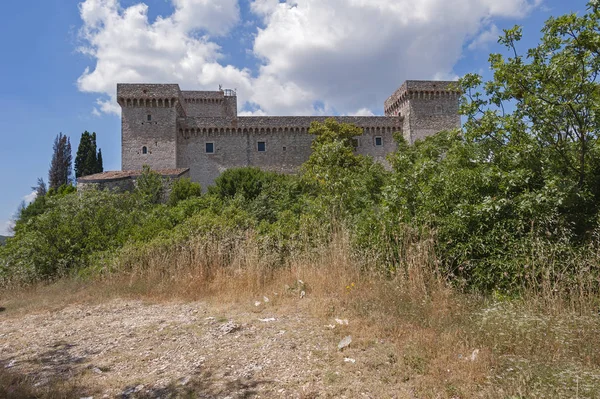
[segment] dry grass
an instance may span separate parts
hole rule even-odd
[[[340,233],[328,247],[310,255],[293,257],[282,266],[261,252],[253,237],[214,241],[197,241],[178,248],[152,248],[130,253],[121,258],[118,268],[128,270],[85,281],[71,279],[44,286],[0,292],[0,301],[7,308],[6,317],[17,317],[23,313],[60,308],[74,302],[93,303],[115,297],[142,299],[151,301],[202,300],[223,304],[244,304],[267,295],[280,306],[292,308],[303,290],[314,313],[324,318],[343,317],[353,321],[343,333],[350,332],[358,345],[369,347],[375,339],[394,343],[395,351],[384,361],[392,367],[385,378],[410,384],[416,397],[436,398],[577,397],[600,397],[600,350],[595,343],[600,333],[600,319],[593,309],[581,305],[598,300],[582,290],[578,292],[577,305],[556,295],[556,287],[549,287],[549,292],[532,292],[523,300],[497,301],[458,292],[448,285],[437,271],[432,241],[420,240],[406,247],[404,268],[393,279],[365,271],[365,265],[351,258],[348,238]],[[381,362],[372,361],[369,367],[381,367]]]

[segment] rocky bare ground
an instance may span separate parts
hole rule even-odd
[[[78,397],[111,398],[148,398],[187,397],[210,398],[297,398],[333,397],[348,398],[412,397],[411,392],[399,371],[391,344],[376,340],[368,341],[355,339],[341,351],[338,346],[349,334],[348,321],[313,317],[307,309],[306,300],[300,300],[297,305],[276,306],[263,302],[246,306],[212,305],[204,302],[182,303],[148,303],[120,299],[98,305],[71,305],[63,309],[16,316],[0,312],[0,366],[4,371],[25,376],[27,381],[37,387],[50,386],[58,381],[73,383]]]

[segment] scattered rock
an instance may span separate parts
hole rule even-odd
[[[16,362],[14,359],[12,360],[7,364],[6,363],[5,368],[10,368],[15,367],[13,366],[17,363]]]
[[[257,307],[258,307],[262,305],[262,302],[258,301],[257,301],[253,304]]]
[[[331,329],[335,329],[336,327],[336,325],[331,324],[329,325],[325,325],[325,327]]]
[[[479,349],[475,349],[472,353],[470,357],[471,362],[472,361],[476,361],[479,353]]]
[[[300,297],[301,299],[305,297],[306,294],[305,291],[301,291],[300,293]]]
[[[181,378],[178,383],[179,385],[184,386],[185,386],[190,382],[191,378],[190,376],[186,376],[186,377]]]
[[[338,345],[338,350],[342,350],[349,346],[352,342],[352,338],[351,336],[347,336],[341,340]]]
[[[336,318],[335,320],[337,324],[342,325],[348,325],[349,323],[350,322],[346,319],[338,319]]]
[[[352,363],[352,364],[356,363],[356,360],[355,359],[346,357],[345,359],[344,357],[344,362],[348,363]]]
[[[219,327],[219,332],[223,335],[229,334],[233,332],[238,331],[241,327],[237,324],[231,321],[228,322]]]
[[[272,317],[270,318],[259,319],[259,321],[264,322],[269,322],[276,321],[276,318]]]
[[[102,374],[102,370],[101,369],[97,367],[94,367],[91,369],[93,373],[98,374]]]
[[[263,298],[263,302],[265,303],[269,303],[269,301],[270,301],[268,297],[264,296]]]

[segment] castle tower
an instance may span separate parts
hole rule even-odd
[[[461,126],[460,116],[458,112],[460,93],[454,86],[457,82],[445,81],[407,81],[391,96],[384,103],[385,116],[404,116],[403,129],[404,138],[411,144],[418,140],[434,134],[441,131],[455,129]]]
[[[185,110],[181,104],[181,93],[178,84],[117,84],[117,100],[122,109],[122,170],[140,170],[145,164],[155,170],[176,169],[177,165],[177,117],[185,117]]]

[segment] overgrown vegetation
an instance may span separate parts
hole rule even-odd
[[[331,248],[341,231],[349,238],[343,254],[365,285],[379,283],[385,298],[369,296],[362,298],[366,317],[376,309],[406,317],[420,313],[412,309],[401,312],[418,294],[420,306],[428,308],[426,323],[434,323],[433,313],[447,317],[464,317],[458,300],[449,301],[449,310],[444,315],[438,295],[464,295],[463,302],[478,298],[470,312],[487,308],[474,323],[464,323],[489,351],[490,367],[527,367],[514,363],[523,350],[533,352],[542,346],[549,351],[556,349],[564,332],[548,327],[543,338],[519,327],[501,336],[493,332],[499,328],[510,329],[512,321],[502,319],[519,297],[549,313],[570,309],[588,315],[598,310],[600,281],[600,146],[598,142],[600,89],[597,77],[600,72],[600,6],[592,1],[585,16],[568,15],[548,20],[540,44],[522,56],[518,51],[520,29],[510,29],[500,40],[510,51],[509,59],[493,53],[490,59],[495,79],[484,83],[479,75],[467,75],[457,85],[465,94],[460,108],[467,121],[461,131],[443,132],[409,146],[399,134],[397,151],[389,156],[389,169],[354,151],[351,139],[361,134],[360,129],[330,120],[312,125],[313,153],[297,175],[282,175],[249,167],[225,171],[205,194],[190,180],[176,181],[166,198],[160,176],[146,168],[134,193],[85,191],[77,194],[71,186],[51,189],[21,212],[14,234],[0,250],[0,278],[6,286],[28,284],[71,275],[157,275],[157,281],[173,278],[180,272],[206,285],[218,273],[240,275],[240,270],[261,264],[261,273],[246,282],[261,287],[275,272],[289,270],[302,259],[312,260],[323,256],[323,248]],[[597,370],[600,366],[598,352],[577,360],[590,347],[578,344],[562,352],[567,374],[537,357],[533,364],[568,379],[568,387],[573,387],[577,370]],[[444,362],[434,355],[429,359],[408,359],[417,369]],[[544,385],[549,380],[528,367],[532,383]],[[433,324],[426,327],[440,334],[457,335]],[[524,392],[505,387],[505,394],[522,396]],[[565,393],[552,385],[547,394]],[[414,337],[425,347],[432,342]],[[420,287],[417,294],[405,287]],[[197,288],[191,280],[186,289]],[[421,266],[429,272],[415,272]]]
[[[337,225],[351,231],[354,255],[366,266],[390,275],[402,271],[407,237],[432,237],[443,274],[460,287],[486,293],[495,292],[516,296],[524,290],[550,287],[561,296],[587,290],[590,294],[598,291],[598,229],[600,194],[600,148],[598,144],[600,91],[596,78],[600,71],[598,5],[590,2],[586,16],[567,15],[547,21],[540,44],[523,56],[518,53],[520,28],[508,29],[500,40],[510,52],[509,59],[497,54],[489,56],[495,79],[484,84],[478,75],[468,75],[457,84],[465,95],[460,108],[467,121],[462,131],[443,132],[409,146],[398,134],[398,150],[389,157],[391,170],[353,151],[352,138],[361,135],[360,129],[330,120],[312,125],[310,131],[315,137],[312,154],[297,176],[287,176],[252,168],[227,170],[203,196],[199,186],[187,180],[177,181],[166,199],[160,176],[147,168],[138,180],[135,193],[70,192],[69,186],[48,191],[23,211],[12,238],[2,252],[3,279],[29,282],[81,271],[90,268],[103,270],[118,267],[124,254],[191,240],[202,234],[217,234],[224,230],[236,230],[241,235],[256,234],[265,253],[274,253],[274,266],[283,264],[287,256],[327,243]]]

